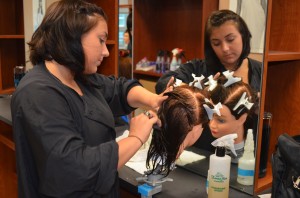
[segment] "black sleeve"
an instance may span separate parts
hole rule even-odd
[[[143,86],[135,79],[127,79],[123,77],[117,78],[113,76],[106,77],[106,76],[100,74],[96,74],[91,77],[92,80],[95,84],[100,86],[99,90],[105,98],[113,113],[115,117],[129,114],[131,112],[135,109],[130,106],[127,101],[127,96],[130,89],[135,86]]]
[[[203,76],[207,77],[207,69],[204,61],[203,60],[195,59],[193,60],[181,65],[178,69],[174,71],[170,71],[163,75],[157,82],[155,88],[157,94],[159,94],[163,92],[166,88],[168,82],[172,76],[183,81],[184,83],[188,83],[192,81],[193,79],[192,74],[193,72],[196,76],[205,75]]]
[[[261,87],[262,71],[262,63],[256,60],[252,59],[249,58],[250,65],[250,69],[248,78],[249,78],[250,85],[256,92],[260,92]]]

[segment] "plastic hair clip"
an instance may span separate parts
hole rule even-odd
[[[228,79],[226,83],[225,82],[224,87],[227,87],[237,82],[241,81],[241,78],[239,77],[233,77],[233,73],[235,72],[231,71],[231,73],[228,69],[227,71],[223,72],[224,76]]]
[[[182,84],[182,80],[176,78],[175,81],[174,85],[172,86],[176,87],[180,86]]]
[[[202,75],[200,77],[196,77],[196,76],[193,72],[192,75],[194,79],[193,81],[189,83],[189,86],[193,86],[199,88],[199,89],[203,89],[201,83],[202,80],[206,78]]]
[[[239,107],[242,105],[244,106],[249,110],[250,110],[254,103],[252,103],[248,101],[248,97],[246,97],[246,92],[244,92],[241,97],[237,104],[234,106],[233,111],[234,111]],[[238,112],[237,111],[238,115],[241,111],[241,110]]]
[[[203,104],[203,106],[205,109],[210,120],[212,120],[213,114],[215,113],[220,116],[221,116],[220,109],[221,107],[222,109],[222,105],[220,102],[216,105],[212,105],[215,107],[212,109],[208,106],[209,105]]]
[[[209,86],[209,89],[207,90],[212,91],[217,85],[217,81],[213,79],[213,77],[211,74],[208,78],[208,82],[207,82],[204,84]]]
[[[204,102],[211,103],[211,101],[207,98],[203,99],[206,101]]]

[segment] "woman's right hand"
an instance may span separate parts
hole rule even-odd
[[[130,123],[129,136],[131,135],[139,137],[143,142],[144,143],[147,141],[150,135],[152,128],[154,124],[158,124],[158,119],[157,114],[152,111],[146,111],[149,112],[149,115],[146,115],[146,113],[142,113],[134,117],[130,120]]]

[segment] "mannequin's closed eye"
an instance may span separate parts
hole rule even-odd
[[[224,123],[227,121],[225,119],[217,115],[214,115],[213,118],[214,120],[220,123]]]

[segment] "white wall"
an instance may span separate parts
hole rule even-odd
[[[27,43],[31,39],[33,32],[33,11],[33,0],[23,0],[24,19],[24,27],[25,45],[25,52],[26,64],[26,68],[27,70],[31,68],[32,68],[32,64],[29,61],[29,49]],[[46,0],[46,7],[47,7],[54,2],[58,0]]]

